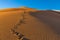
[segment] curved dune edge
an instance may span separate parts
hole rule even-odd
[[[16,11],[20,11],[18,10],[22,11],[26,10],[27,11],[38,11],[36,9],[25,7],[22,7],[18,8],[11,8],[1,9],[0,12],[5,12]]]
[[[26,17],[25,22],[27,23],[20,25],[22,26],[18,26],[20,27],[16,30],[21,33],[26,37],[31,40],[60,40],[57,35],[58,34],[55,34],[53,30],[52,31],[50,27],[49,29],[49,25],[47,25],[41,21],[40,21],[36,18],[28,13],[28,10],[26,14],[25,15],[25,19]],[[14,25],[19,22],[19,21],[22,17],[23,11],[19,10],[21,11],[17,11],[7,12],[3,13],[5,12],[0,13],[0,39],[3,40],[17,40],[17,37],[14,35],[10,33],[10,29],[13,28],[13,24]]]

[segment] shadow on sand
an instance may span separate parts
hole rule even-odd
[[[48,12],[44,11],[46,12],[43,11],[41,12],[30,12],[30,16],[31,15],[35,17],[40,21],[42,21],[46,24],[48,24],[53,31],[57,34],[60,35],[60,14],[54,12],[50,12],[46,11]]]

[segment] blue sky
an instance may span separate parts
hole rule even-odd
[[[31,8],[42,9],[42,10],[45,9],[53,9],[60,10],[60,0],[0,0],[0,9],[5,8],[14,8],[22,6],[26,6]]]

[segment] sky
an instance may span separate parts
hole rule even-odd
[[[60,0],[0,0],[0,9],[9,8],[17,8],[23,6],[30,7],[28,8],[33,8],[41,10],[49,9],[49,10],[53,9],[58,10],[60,10]]]

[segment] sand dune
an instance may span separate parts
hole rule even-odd
[[[24,19],[25,23],[21,25],[20,25],[16,31],[23,34],[25,38],[26,36],[27,39],[25,40],[29,39],[30,40],[60,40],[60,37],[58,35],[60,34],[59,30],[60,26],[59,28],[60,24],[59,26],[60,21],[59,20],[60,14],[54,13],[56,12],[50,12],[52,11],[48,12],[45,11],[35,12],[37,10],[32,11],[34,10],[31,11],[31,10],[28,11],[26,11],[24,17],[26,18]],[[14,25],[18,23],[23,17],[22,14],[25,12],[22,10],[17,11],[19,10],[15,11],[11,11],[5,12],[0,12],[0,40],[18,40],[18,37],[14,35],[10,32],[10,29],[14,27]]]

